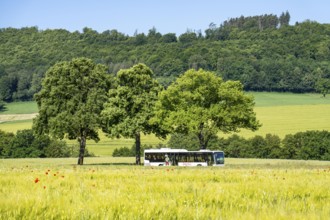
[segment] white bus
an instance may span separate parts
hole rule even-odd
[[[159,149],[146,149],[144,152],[144,166],[224,166],[224,151],[212,151],[208,150],[192,151],[188,151],[184,149],[178,149],[163,148]]]

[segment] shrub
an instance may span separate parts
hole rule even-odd
[[[16,136],[12,133],[8,133],[1,130],[0,131],[0,157],[6,157],[8,149],[8,147],[14,138]]]
[[[52,140],[50,144],[45,148],[44,152],[46,157],[58,158],[65,157],[70,157],[70,151],[65,141],[59,140]]]
[[[330,131],[307,131],[305,132],[299,132],[293,135],[286,135],[283,141],[283,146],[286,151],[286,155],[288,159],[304,159],[306,160],[310,159],[321,160],[329,160],[330,150]]]
[[[0,100],[0,112],[5,110],[5,103],[4,102]]]
[[[78,156],[79,146],[75,146],[74,149],[70,149],[67,145],[65,141],[53,139],[46,135],[35,135],[32,129],[28,129],[24,130],[19,130],[16,135],[0,131],[0,156],[7,158],[30,158],[57,157],[61,157]],[[86,150],[85,152],[86,156],[95,156]]]
[[[113,153],[112,156],[115,157],[135,157],[136,154],[135,149],[135,145],[134,143],[130,150],[128,147],[126,147],[116,148]],[[141,145],[141,155],[143,155],[145,149],[153,148],[153,146],[152,145],[148,145],[144,144],[145,145]],[[158,146],[160,147],[164,147],[163,145],[159,144]]]
[[[71,157],[78,157],[79,155],[80,146],[79,144],[75,144],[73,145],[72,145],[68,147],[69,155]],[[85,148],[84,156],[87,157],[94,157],[95,155],[93,153],[89,152],[87,148]]]

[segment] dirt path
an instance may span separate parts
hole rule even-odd
[[[12,121],[25,120],[32,119],[39,113],[34,113],[30,114],[7,114],[1,115],[0,113],[0,123],[5,122]]]

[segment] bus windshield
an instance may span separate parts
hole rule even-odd
[[[215,152],[214,155],[215,164],[217,165],[224,164],[224,153],[222,152]]]

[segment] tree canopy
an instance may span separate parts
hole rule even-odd
[[[194,133],[198,138],[201,149],[206,149],[208,142],[212,136],[216,135],[219,130],[226,133],[238,130],[242,128],[256,130],[260,125],[253,110],[254,104],[253,97],[244,94],[242,84],[237,81],[228,81],[224,82],[221,78],[216,76],[213,72],[206,71],[201,69],[197,71],[193,69],[186,72],[165,90],[160,93],[158,101],[156,105],[156,115],[154,120],[162,123],[166,130],[182,133]]]
[[[143,64],[138,64],[128,69],[123,69],[118,72],[116,79],[117,86],[109,90],[109,98],[105,104],[104,110],[102,111],[103,125],[103,131],[111,137],[118,137],[123,136],[127,138],[135,138],[136,156],[136,165],[140,164],[140,147],[141,143],[140,136],[141,133],[147,134],[154,133],[157,135],[162,135],[162,131],[158,125],[149,123],[150,118],[154,116],[153,107],[157,99],[157,95],[161,88],[156,80],[152,78],[153,74],[150,68]]]
[[[79,166],[83,164],[86,142],[87,139],[98,141],[98,129],[100,126],[100,114],[103,108],[103,104],[107,98],[107,92],[110,87],[110,78],[104,65],[96,64],[91,60],[86,58],[77,58],[67,62],[60,62],[51,67],[46,73],[45,77],[42,81],[42,87],[40,92],[35,95],[39,110],[39,114],[34,120],[34,129],[40,134],[45,133],[61,139],[65,137],[69,139],[77,139],[80,145],[80,152],[78,162]]]

